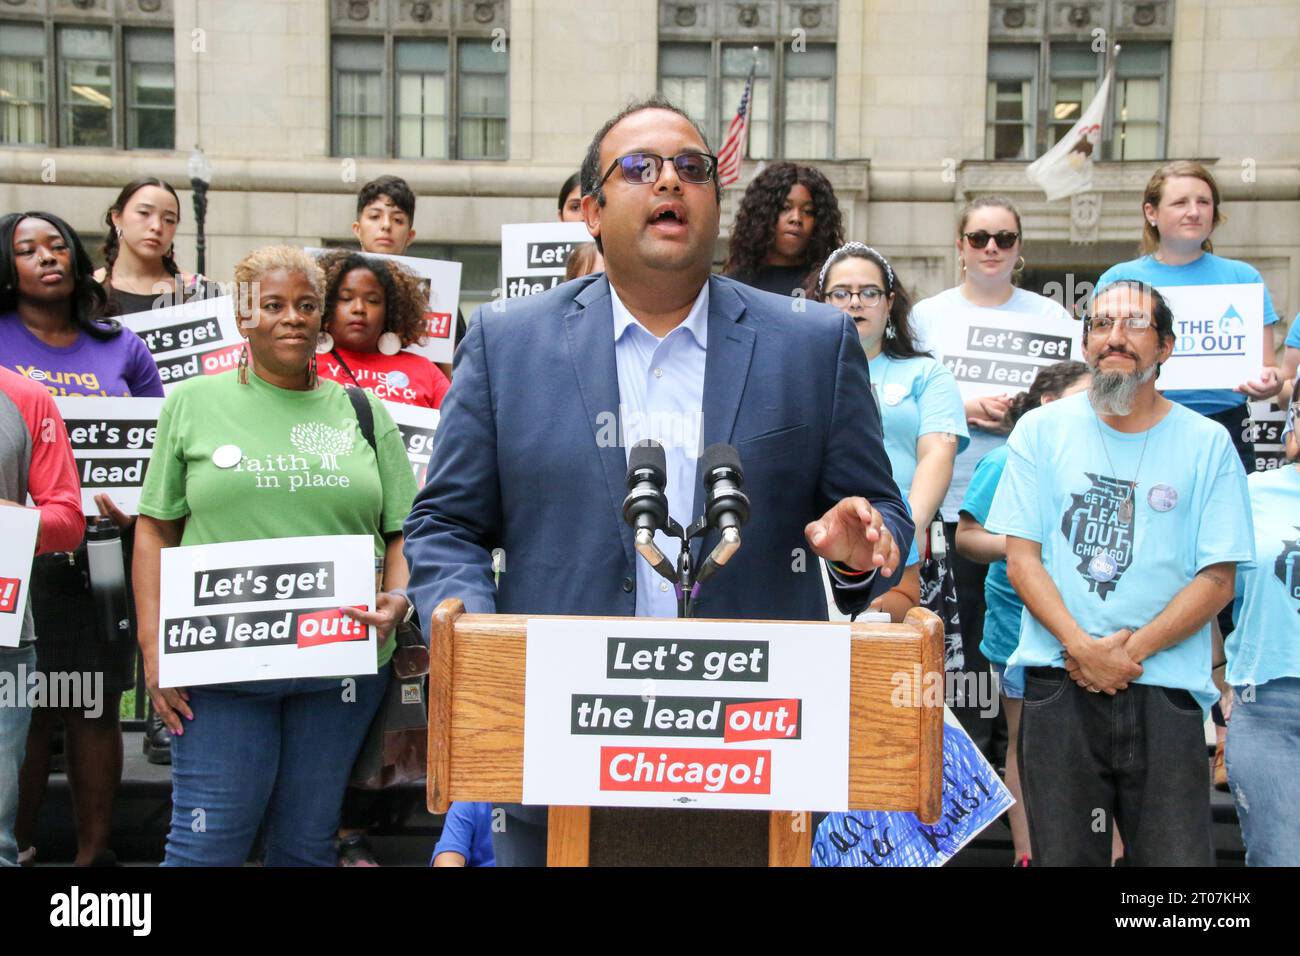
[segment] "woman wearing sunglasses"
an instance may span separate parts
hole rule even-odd
[[[1248,482],[1253,518],[1256,561],[1238,566],[1234,609],[1237,627],[1226,639],[1227,682],[1234,688],[1226,753],[1227,771],[1240,822],[1248,866],[1300,866],[1300,813],[1291,794],[1291,784],[1300,777],[1300,641],[1296,640],[1300,597],[1300,436],[1300,401],[1290,405],[1284,439],[1289,465],[1249,475]]]
[[[997,328],[1007,317],[1033,322],[1069,318],[1063,307],[1053,300],[1013,285],[1013,280],[1024,267],[1021,218],[1014,204],[1004,196],[990,195],[976,198],[966,206],[960,217],[956,245],[962,283],[916,304],[911,317],[920,347],[931,351],[942,362],[942,350],[937,347],[937,330],[946,322],[964,320],[975,326],[983,322]],[[1004,394],[964,400],[964,410],[970,433],[970,444],[958,454],[953,469],[953,477],[941,507],[949,561],[955,578],[966,670],[988,670],[979,646],[985,614],[984,582],[987,566],[971,562],[956,553],[955,540],[959,512],[977,462],[1006,441],[1006,417],[1013,395]],[[976,728],[984,732],[971,734],[978,744],[988,729]]]
[[[852,241],[833,251],[816,275],[810,278],[810,296],[838,307],[853,319],[869,363],[870,377],[881,415],[886,449],[898,488],[907,499],[918,530],[929,527],[949,485],[956,453],[969,442],[961,398],[951,372],[915,344],[909,317],[912,302],[887,259],[871,246]],[[919,602],[921,589],[919,556],[914,551],[899,586],[888,592],[871,609],[886,610],[896,622]],[[938,583],[926,581],[935,591]]]
[[[810,268],[821,261],[844,242],[841,216],[833,188],[824,175],[814,167],[775,162],[753,179],[743,196],[731,234],[728,258],[723,270],[724,274],[757,288],[790,297],[804,287]]]

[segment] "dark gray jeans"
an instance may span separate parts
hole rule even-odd
[[[1028,668],[1019,737],[1020,771],[1035,865],[1047,866],[1109,866],[1111,819],[1119,826],[1128,863],[1137,866],[1214,866],[1208,757],[1203,728],[1204,714],[1188,691],[1134,683],[1113,696],[1085,691],[1060,668]]]

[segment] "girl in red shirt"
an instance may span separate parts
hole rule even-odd
[[[437,409],[451,384],[439,368],[424,357],[403,349],[421,341],[425,331],[424,312],[427,299],[416,276],[396,263],[349,251],[327,254],[320,262],[326,273],[325,328],[318,350],[318,375],[343,385],[360,387],[383,400]]]

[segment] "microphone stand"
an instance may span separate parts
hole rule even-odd
[[[689,542],[707,532],[709,528],[706,516],[701,516],[687,530],[670,517],[663,531],[679,540],[681,544],[675,569],[671,568],[666,559],[653,544],[653,537],[648,532],[643,536],[637,533],[637,549],[659,574],[673,583],[677,599],[678,619],[685,619],[694,617],[694,603],[698,597],[701,584],[692,560]]]

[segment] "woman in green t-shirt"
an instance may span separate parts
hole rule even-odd
[[[321,326],[323,278],[314,260],[300,249],[277,245],[252,252],[235,269],[240,331],[246,340],[238,371],[187,380],[170,393],[161,410],[154,451],[142,493],[135,549],[134,580],[142,655],[153,704],[173,734],[173,815],[164,865],[243,865],[263,823],[267,865],[335,865],[333,840],[347,778],[388,683],[393,630],[408,612],[401,528],[417,489],[400,434],[381,402],[369,397],[374,423],[373,451],[344,388],[316,377],[315,356]],[[301,536],[370,533],[385,567],[375,612],[344,612],[376,629],[381,639],[377,674],[350,677],[283,679],[207,685],[187,689],[159,687],[157,639],[161,548]]]

